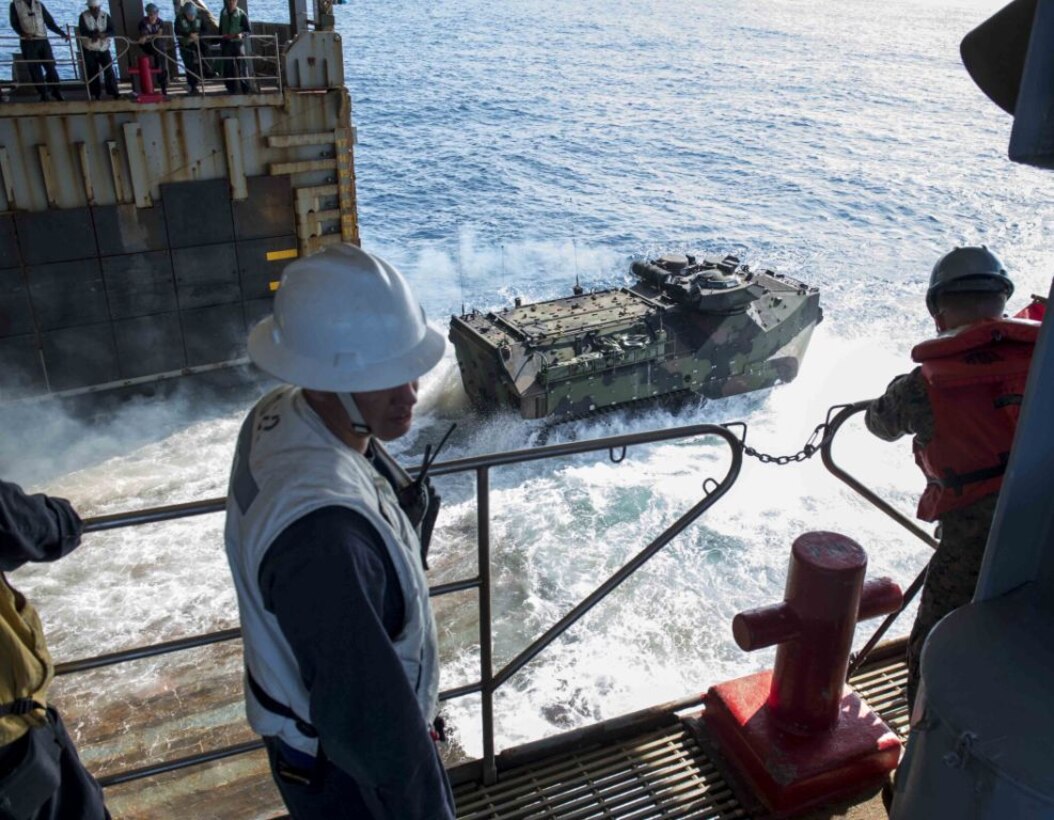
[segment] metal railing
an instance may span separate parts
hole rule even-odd
[[[871,402],[867,400],[848,405],[838,405],[829,409],[826,421],[827,430],[820,448],[821,458],[826,469],[885,514],[905,528],[933,549],[937,548],[938,542],[912,519],[894,507],[834,461],[832,448],[836,433],[853,416],[867,409]],[[847,673],[847,680],[859,669],[899,616],[910,604],[922,587],[926,576],[925,566],[904,593],[903,600],[900,608],[886,617],[863,647],[852,656]]]
[[[151,39],[158,47],[156,52],[166,69],[170,86],[183,87],[191,84],[190,79],[206,93],[210,88],[243,81],[250,85],[252,93],[281,93],[283,89],[281,65],[281,47],[278,34],[244,35],[245,53],[241,55],[222,55],[221,48],[228,39],[218,35],[202,35],[187,46],[180,45],[176,35],[157,35]],[[16,35],[0,34],[0,89],[15,91],[30,89],[34,91],[82,87],[86,97],[90,98],[90,85],[93,80],[103,81],[103,67],[90,77],[85,60],[83,44],[86,40],[79,35],[76,26],[66,26],[65,54],[53,46],[54,59],[27,60],[21,56],[21,39]],[[134,59],[142,53],[139,40],[117,35],[111,37],[112,69],[117,72],[122,59],[130,53]],[[20,80],[19,74],[33,64],[39,64],[43,69],[52,64],[58,76],[58,83],[47,80],[46,73],[37,83],[30,75]],[[180,69],[183,51],[192,47],[196,58],[197,72],[184,62]],[[223,76],[225,67],[230,67],[234,76]]]
[[[170,79],[179,75],[179,65],[175,56],[177,50],[183,63],[183,75],[188,83],[191,77],[195,84],[205,90],[209,83],[237,84],[244,82],[250,85],[253,93],[261,93],[261,83],[273,82],[276,92],[281,94],[283,81],[280,66],[280,47],[278,35],[249,35],[241,36],[240,41],[244,46],[244,53],[240,55],[223,55],[222,48],[225,43],[231,42],[230,38],[219,35],[200,35],[186,45],[179,44],[180,37],[173,35],[158,35],[152,38],[157,53],[169,68],[168,73]],[[194,71],[185,58],[184,51],[191,51],[200,70]],[[265,47],[269,54],[255,53],[254,45]],[[266,65],[273,65],[272,73],[260,69]],[[229,75],[224,71],[228,68],[232,71]]]
[[[78,80],[82,73],[81,68],[76,52],[76,31],[67,25],[66,34],[65,49],[56,49],[52,41],[52,32],[48,32],[49,43],[52,47],[53,59],[27,59],[22,56],[22,39],[16,34],[0,34],[0,89],[18,90],[25,88],[37,90],[38,86],[42,86],[49,91],[63,87],[65,83]],[[39,65],[43,74],[48,66],[53,66],[59,80],[58,84],[47,79],[46,73],[38,83],[33,81],[31,76],[24,80],[19,79],[20,70],[24,70],[28,76],[30,65]]]
[[[480,694],[483,735],[482,775],[487,783],[496,780],[493,701],[496,691],[696,520],[728,491],[740,473],[743,456],[743,441],[726,426],[703,424],[504,452],[436,463],[429,469],[432,477],[462,473],[475,473],[477,530],[477,575],[429,588],[432,597],[477,589],[480,639],[480,680],[440,692],[441,700]],[[494,672],[491,600],[490,470],[503,466],[607,450],[613,463],[621,463],[629,446],[700,437],[718,437],[730,447],[730,466],[721,480],[706,478],[702,484],[702,498],[559,620],[500,669]],[[233,628],[58,664],[55,675],[66,675],[236,639],[241,635],[240,629]],[[85,533],[90,533],[224,511],[226,499],[220,498],[97,517],[85,520]],[[98,778],[105,787],[260,749],[262,742],[255,740]]]

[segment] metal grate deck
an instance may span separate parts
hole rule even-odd
[[[895,732],[903,739],[907,738],[910,718],[906,696],[907,666],[902,653],[897,656],[867,664],[855,675],[849,681],[852,686]]]
[[[547,818],[566,820],[672,818],[745,818],[749,816],[711,760],[684,725],[678,721],[631,738],[570,751],[558,751],[543,760],[502,771],[499,782],[489,787],[473,781],[454,788],[459,820],[541,820]],[[901,737],[907,737],[908,713],[904,689],[907,675],[902,646],[897,651],[882,653],[886,656],[866,664],[849,682]]]
[[[530,818],[559,818],[563,820],[585,820],[589,818],[734,818],[746,817],[727,784],[687,730],[679,722],[629,740],[561,755],[519,771],[511,770],[495,785],[468,784],[454,791],[460,820],[523,820]]]

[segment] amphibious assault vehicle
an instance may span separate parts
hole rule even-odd
[[[452,317],[449,337],[454,345],[464,387],[473,404],[480,409],[514,408],[526,419],[576,416],[639,401],[700,395],[715,399],[791,381],[797,373],[813,329],[822,319],[818,289],[769,270],[754,271],[731,254],[717,261],[688,255],[666,255],[656,260],[632,262],[635,285],[587,293],[576,284],[573,296],[531,304],[520,302],[497,312],[477,312]]]

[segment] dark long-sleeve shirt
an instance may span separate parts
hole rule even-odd
[[[82,527],[81,520],[68,501],[39,494],[28,495],[16,484],[0,481],[0,571],[11,571],[28,562],[57,560],[70,552],[79,544]]]
[[[444,773],[415,695],[393,645],[405,622],[405,603],[394,565],[380,535],[366,519],[345,507],[324,507],[294,522],[275,540],[261,564],[259,580],[265,606],[274,613],[296,657],[310,700],[310,720],[330,761],[351,776],[365,793],[385,808],[384,819],[413,820],[454,817]]]
[[[23,0],[13,0],[9,8],[9,13],[10,25],[19,37],[26,35],[21,25],[15,6],[15,2],[23,2]],[[46,28],[60,36],[65,37],[65,33],[55,22],[42,2],[40,6]]]

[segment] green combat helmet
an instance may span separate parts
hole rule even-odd
[[[979,246],[958,247],[947,253],[938,260],[932,271],[926,297],[927,307],[932,317],[937,314],[936,300],[940,293],[963,292],[1002,292],[1009,298],[1015,289],[1002,262],[984,245]]]

